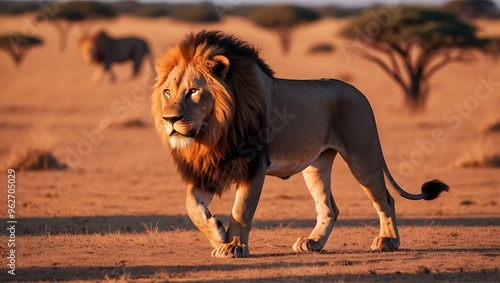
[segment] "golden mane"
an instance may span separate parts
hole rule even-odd
[[[193,185],[219,195],[234,182],[243,182],[249,180],[257,171],[261,163],[261,154],[267,151],[267,144],[257,145],[250,151],[242,149],[249,143],[249,138],[257,138],[261,130],[268,127],[265,114],[266,110],[262,87],[257,79],[254,69],[255,63],[268,76],[273,77],[274,73],[258,55],[258,51],[251,45],[234,37],[218,31],[208,31],[204,30],[196,34],[191,33],[182,41],[168,50],[156,60],[155,65],[157,76],[157,81],[153,95],[153,111],[156,127],[165,145],[169,148],[176,163],[179,172],[184,180]],[[164,129],[162,117],[163,110],[161,100],[162,91],[160,87],[174,67],[186,68],[190,64],[203,76],[214,99],[214,111],[205,119],[209,126],[209,132],[200,132],[191,146],[183,149],[172,149],[168,142],[168,137]],[[214,75],[210,59],[218,55],[224,56],[230,61],[230,67],[223,81]]]

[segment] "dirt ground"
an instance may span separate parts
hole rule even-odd
[[[425,114],[413,115],[406,110],[400,90],[375,66],[345,52],[345,45],[336,34],[346,21],[326,20],[301,28],[296,34],[290,55],[281,54],[276,36],[239,18],[226,18],[223,22],[206,26],[178,23],[167,19],[149,20],[119,18],[110,22],[96,22],[92,30],[104,28],[114,36],[137,35],[149,41],[154,56],[189,31],[205,28],[226,30],[260,47],[262,56],[279,77],[304,79],[313,78],[339,78],[355,85],[368,97],[375,112],[385,156],[394,176],[406,190],[417,194],[423,181],[438,178],[451,185],[451,192],[431,202],[406,200],[394,194],[401,238],[400,251],[393,253],[371,253],[370,246],[378,231],[378,216],[340,156],[335,162],[332,188],[341,214],[323,253],[295,254],[291,247],[298,236],[308,236],[315,223],[314,203],[299,174],[286,181],[271,177],[267,178],[250,237],[251,259],[212,259],[210,244],[188,219],[184,206],[185,188],[177,174],[172,161],[153,129],[149,98],[152,82],[148,65],[138,79],[130,79],[131,68],[128,64],[114,68],[119,80],[112,84],[107,76],[98,84],[88,83],[95,67],[84,65],[77,54],[76,43],[81,33],[76,29],[70,34],[68,50],[59,54],[57,32],[46,22],[29,27],[46,42],[31,51],[22,65],[17,68],[4,52],[0,54],[0,160],[6,160],[14,148],[32,142],[33,146],[50,147],[55,157],[71,166],[67,171],[29,171],[16,173],[16,276],[7,274],[8,234],[3,227],[0,239],[1,262],[0,281],[185,281],[354,282],[359,281],[382,282],[499,282],[500,276],[500,170],[493,168],[464,168],[455,166],[460,159],[499,150],[500,133],[484,133],[487,127],[500,120],[500,70],[498,62],[481,57],[472,64],[447,66],[432,79],[432,92]],[[31,24],[32,16],[0,17],[0,32],[21,31]],[[227,222],[234,194],[233,190],[210,204],[211,211]],[[324,42],[335,44],[336,52],[328,54],[308,54],[309,47]],[[482,34],[499,35],[500,22],[477,22]],[[0,199],[7,200],[7,170],[1,173]],[[476,89],[487,83],[488,98],[477,99]],[[7,225],[6,201],[2,201],[0,214],[2,226]],[[442,140],[432,140],[435,130],[442,132]]]

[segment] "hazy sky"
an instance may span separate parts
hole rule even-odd
[[[323,6],[330,5],[334,5],[350,7],[371,5],[376,4],[391,4],[396,3],[426,5],[442,5],[450,0],[211,0],[209,1],[222,6],[236,6],[242,4],[248,5],[249,4],[283,3],[292,3],[304,5]],[[182,3],[194,3],[207,2],[207,0],[171,0],[162,2]],[[141,2],[161,2],[157,0],[138,0]],[[500,0],[492,0],[499,6],[500,6]]]

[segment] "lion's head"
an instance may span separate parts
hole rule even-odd
[[[156,128],[164,142],[171,151],[183,178],[194,185],[208,187],[207,189],[219,193],[232,182],[250,178],[257,169],[258,157],[253,154],[245,155],[241,148],[247,138],[257,136],[260,129],[266,127],[265,106],[262,87],[256,77],[255,67],[259,67],[272,78],[273,73],[269,68],[258,56],[258,52],[250,45],[234,37],[215,31],[203,31],[196,34],[190,34],[181,42],[156,59],[157,80],[152,99]],[[267,149],[263,146],[256,150],[258,155]]]
[[[102,62],[104,58],[103,52],[116,52],[116,50],[112,50],[108,49],[110,38],[103,30],[99,32],[91,35],[87,34],[81,37],[78,42],[78,47],[80,56],[86,64],[94,64]],[[123,50],[123,46],[121,46]]]
[[[226,57],[218,55],[211,58],[204,58],[205,60],[184,66],[180,65],[175,66],[168,74],[166,80],[158,87],[161,93],[162,119],[163,129],[169,137],[169,144],[172,149],[185,150],[197,141],[208,146],[215,144],[225,128],[230,125],[223,125],[230,121],[232,117],[224,117],[233,113],[234,104],[229,95],[224,91],[223,82],[229,68],[229,62]],[[216,109],[216,100],[222,99],[226,101],[218,101]],[[218,128],[209,131],[210,126]],[[220,109],[223,104],[225,109]],[[226,97],[220,97],[222,93]]]

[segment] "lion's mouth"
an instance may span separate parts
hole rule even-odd
[[[181,149],[186,148],[192,145],[195,141],[195,137],[196,137],[198,133],[197,131],[193,129],[189,129],[185,132],[180,132],[174,129],[173,128],[170,134],[169,142],[172,148],[177,149]]]
[[[169,142],[172,148],[180,149],[190,147],[195,141],[195,139],[198,134],[200,129],[195,124],[187,123],[181,123],[177,122],[173,124],[169,122],[164,122],[165,131],[169,137]]]
[[[168,121],[164,121],[163,123],[165,128],[165,130],[168,136],[172,137],[176,136],[180,137],[193,138],[198,134],[199,130],[197,130],[195,125],[184,123],[180,123],[178,122],[172,123]]]
[[[175,136],[175,135],[189,138],[193,138],[197,136],[197,131],[193,130],[194,129],[189,130],[185,133],[178,132],[177,130],[173,129],[171,133],[170,134],[171,137]]]
[[[174,132],[170,135],[169,142],[172,148],[177,149],[182,149],[187,148],[192,145],[195,141],[195,137],[197,133],[194,131],[189,131],[185,134],[175,131],[175,134]]]

